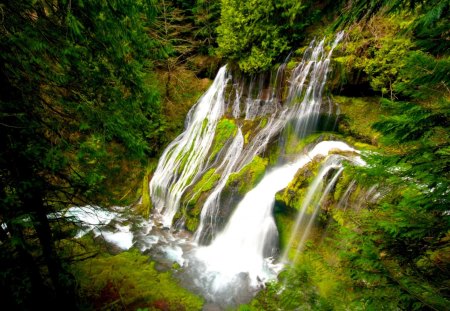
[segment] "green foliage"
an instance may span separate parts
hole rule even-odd
[[[280,56],[290,50],[293,42],[298,42],[302,37],[302,31],[316,15],[306,13],[309,5],[301,1],[280,1],[276,0],[266,1],[259,0],[243,2],[232,0],[222,0],[221,23],[217,29],[218,35],[219,53],[238,63],[241,70],[245,72],[254,72],[268,69]]]
[[[195,36],[200,42],[199,51],[203,54],[209,55],[213,55],[216,47],[217,47],[216,38],[216,29],[219,23],[221,5],[221,1],[205,0],[196,0],[195,6],[192,10],[195,17],[195,23],[197,27],[195,32]]]
[[[169,272],[157,272],[154,262],[149,262],[148,257],[140,254],[136,249],[112,256],[106,255],[81,262],[75,266],[76,271],[84,298],[94,303],[95,309],[107,308],[120,309],[131,309],[146,308],[150,310],[160,310],[162,305],[166,310],[201,310],[203,303],[202,299],[184,289],[174,280]]]
[[[394,86],[395,90],[402,95],[418,100],[437,99],[444,97],[449,93],[450,75],[450,58],[448,55],[441,58],[436,58],[429,54],[422,51],[415,51],[408,54],[405,61],[405,65],[400,72],[404,79],[404,81],[398,83]]]
[[[367,53],[373,53],[373,58],[370,58],[365,65],[364,71],[368,74],[370,80],[370,84],[374,90],[379,91],[383,94],[388,94],[392,97],[394,86],[398,83],[404,82],[405,77],[399,73],[405,65],[405,59],[408,52],[412,45],[412,44],[408,39],[400,38],[395,39],[388,37],[380,41],[381,48],[372,47],[373,51],[369,48]]]
[[[366,160],[369,165],[362,170],[362,175],[357,179],[366,184],[375,183],[387,193],[376,207],[374,212],[360,211],[353,221],[358,224],[357,232],[343,228],[343,236],[347,237],[344,259],[352,273],[354,279],[365,291],[370,289],[373,293],[367,301],[371,305],[377,306],[382,303],[409,309],[417,309],[430,308],[443,310],[448,303],[448,292],[440,284],[447,284],[449,277],[449,259],[445,256],[437,261],[433,254],[442,254],[448,247],[448,242],[445,238],[450,229],[450,222],[446,211],[450,198],[448,193],[449,183],[449,119],[450,108],[447,98],[448,92],[428,94],[424,89],[416,88],[415,80],[429,81],[428,91],[438,88],[440,83],[448,84],[448,79],[441,68],[433,65],[442,61],[433,59],[422,52],[417,52],[411,55],[426,58],[436,70],[412,72],[410,68],[403,68],[410,74],[403,84],[404,90],[413,89],[412,99],[425,98],[429,101],[425,103],[382,100],[383,107],[391,114],[374,123],[374,128],[384,135],[383,142],[389,146],[394,146],[397,153],[380,156],[372,153]],[[439,64],[445,67],[445,61]]]
[[[340,111],[338,127],[338,131],[341,133],[352,136],[360,141],[375,145],[378,145],[378,142],[380,134],[371,127],[376,122],[380,120],[380,114],[384,113],[383,106],[379,103],[379,99],[375,97],[363,97],[361,98],[336,96],[332,99],[339,105]],[[360,117],[364,115],[364,119]]]
[[[8,303],[21,309],[37,308],[33,302],[46,301],[48,308],[77,307],[73,296],[75,283],[58,254],[57,240],[73,234],[72,228],[66,228],[64,220],[47,219],[47,215],[69,205],[118,201],[124,194],[110,187],[114,177],[133,183],[139,179],[139,169],[149,156],[157,154],[162,131],[158,92],[144,80],[151,67],[152,51],[158,48],[145,31],[155,12],[153,5],[147,2],[125,1],[51,1],[13,0],[1,4],[0,59],[0,128],[0,220],[9,226],[2,230],[1,252],[5,254],[1,263],[17,262],[29,276],[30,288],[11,280],[11,275],[1,279],[1,290],[8,286]],[[14,220],[20,219],[30,219],[26,228]]]
[[[346,278],[339,266],[339,262],[335,246],[337,241],[326,238],[321,245],[315,243],[314,247],[308,248],[298,257],[298,261],[290,266],[280,273],[278,282],[270,283],[264,290],[260,292],[250,304],[250,310],[342,310],[346,309],[357,310],[363,306],[363,303],[358,303],[359,297],[355,295],[351,285],[351,279]]]
[[[262,178],[264,176],[268,161],[267,159],[256,156],[251,162],[242,168],[239,172],[231,174],[227,182],[227,187],[237,187],[239,194],[243,195],[253,188]]]

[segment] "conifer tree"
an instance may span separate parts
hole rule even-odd
[[[24,310],[40,307],[45,309],[62,308],[66,309],[75,308],[75,283],[58,252],[56,241],[67,236],[66,227],[53,213],[72,204],[85,204],[93,201],[98,193],[105,190],[105,182],[110,176],[110,164],[117,160],[116,150],[125,150],[124,156],[134,159],[142,159],[155,153],[159,147],[161,116],[157,93],[143,81],[150,68],[152,52],[159,47],[146,34],[146,27],[155,14],[154,9],[148,2],[125,1],[39,0],[9,0],[0,4],[0,50],[1,86],[0,103],[0,183],[1,260],[0,290],[8,305]]]

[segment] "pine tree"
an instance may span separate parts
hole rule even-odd
[[[111,174],[111,164],[117,161],[116,150],[125,150],[124,156],[139,160],[155,153],[159,148],[161,116],[157,93],[143,81],[150,68],[152,51],[159,49],[146,33],[146,28],[155,14],[154,8],[145,2],[125,1],[81,1],[12,0],[0,4],[1,23],[0,60],[1,75],[0,114],[0,181],[1,263],[0,288],[8,305],[23,309],[76,308],[74,281],[59,253],[55,241],[71,233],[65,230],[64,220],[47,216],[71,204],[85,204],[93,201],[100,191],[106,191],[105,182]]]

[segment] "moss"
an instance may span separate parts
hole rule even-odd
[[[247,120],[247,119],[242,121],[242,126],[241,128],[243,133],[244,139],[244,143],[247,144],[258,134],[260,130],[267,126],[269,119],[266,115],[262,117],[257,117],[254,119]]]
[[[136,209],[139,214],[146,218],[149,217],[151,209],[152,209],[152,203],[150,198],[149,187],[149,173],[146,173],[142,181],[142,194],[141,201],[140,203],[136,205]]]
[[[259,126],[261,129],[265,127],[266,126],[268,122],[268,118],[266,117],[262,117],[260,122]]]
[[[210,158],[212,161],[222,148],[227,141],[229,139],[235,136],[237,132],[237,127],[234,120],[225,118],[222,118],[217,125],[214,139],[211,148]]]
[[[201,209],[207,197],[208,193],[214,186],[220,178],[220,174],[216,174],[214,167],[204,174],[200,180],[183,196],[182,200],[182,204],[183,208],[179,209],[179,210],[173,219],[176,221],[181,218],[184,218],[184,223],[187,230],[194,232],[197,228],[199,224],[199,220]]]
[[[202,129],[201,131],[202,135],[204,133],[209,121],[208,118],[205,118],[202,122]]]
[[[237,187],[239,194],[243,195],[253,188],[263,177],[268,163],[267,159],[256,156],[253,161],[248,164],[242,168],[239,172],[231,174],[227,182],[227,187]]]
[[[287,209],[284,206],[280,208],[279,204],[275,204],[274,214],[275,222],[278,230],[279,236],[279,247],[282,251],[286,248],[290,238],[291,233],[293,229],[296,216],[296,212],[291,209]],[[296,244],[299,242],[295,243]]]
[[[245,134],[244,139],[244,143],[247,144],[248,144],[250,135],[252,133],[249,131]]]
[[[343,196],[353,178],[345,169],[342,173],[341,177],[339,179],[336,184],[334,192],[334,200],[337,201]]]
[[[185,226],[187,230],[191,232],[195,232],[197,229],[199,225],[200,220],[199,220],[198,216],[194,217],[186,217],[185,222]]]
[[[301,204],[306,194],[309,185],[315,177],[317,171],[320,165],[322,158],[316,157],[315,159],[297,171],[296,175],[286,188],[278,192],[275,197],[277,204],[286,206],[287,207],[298,210],[301,206]]]
[[[269,166],[275,166],[278,162],[280,158],[281,152],[282,151],[279,143],[271,143],[273,144],[269,144],[268,148],[265,152],[268,158],[268,162]]]
[[[189,198],[189,202],[197,202],[201,194],[210,190],[214,187],[215,183],[220,179],[220,174],[216,174],[215,172],[215,168],[212,168],[203,175],[201,179],[197,182],[193,188],[189,193],[193,195]]]
[[[329,136],[325,136],[321,133],[312,134],[302,139],[298,138],[298,137],[294,132],[292,125],[288,125],[286,128],[286,138],[285,153],[288,155],[296,155],[300,153],[306,146],[317,141],[321,138],[321,140],[326,140]]]
[[[150,310],[160,310],[159,305],[164,305],[166,310],[201,310],[203,303],[202,299],[183,288],[172,277],[171,272],[157,272],[154,262],[150,262],[148,257],[141,254],[136,250],[131,250],[114,256],[105,255],[80,262],[75,265],[75,272],[78,279],[81,291],[87,299],[93,303],[93,308],[113,310],[117,309],[134,310],[138,308],[146,308]]]
[[[183,152],[178,155],[177,157],[177,161],[181,160],[181,162],[179,166],[178,171],[181,172],[183,171],[189,159],[190,158],[194,148],[195,147],[193,143],[190,144],[189,149],[187,152]]]
[[[339,96],[335,96],[333,99],[338,103],[342,114],[339,117],[338,131],[343,134],[352,136],[357,139],[363,142],[377,146],[380,134],[371,127],[376,122],[380,120],[380,116],[386,113],[382,108],[380,104],[379,98],[374,97],[362,98],[352,98]]]
[[[141,193],[141,202],[137,204],[136,205],[136,211],[141,215],[146,218],[148,218],[152,209],[153,208],[152,203],[150,196],[149,184],[152,174],[155,169],[157,165],[157,163],[156,159],[150,161],[149,164],[146,169],[144,176],[142,180]]]
[[[292,61],[289,61],[286,67],[287,70],[293,70],[298,64],[298,62],[294,60],[290,60]]]

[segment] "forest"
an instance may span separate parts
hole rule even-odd
[[[450,0],[246,0],[0,0],[0,290],[3,306],[12,310],[375,310],[450,310]]]

